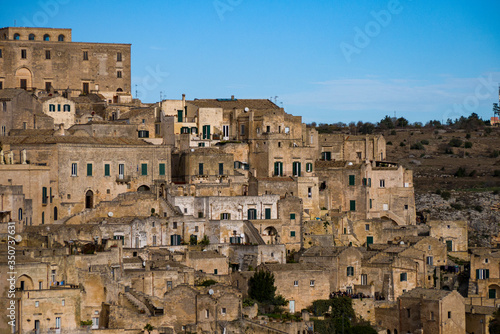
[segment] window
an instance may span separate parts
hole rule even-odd
[[[46,41],[50,41],[50,36],[47,34],[46,33],[43,37],[43,40]]]
[[[153,246],[156,246],[156,235],[153,235]]]
[[[117,61],[121,62],[122,60],[122,54],[123,53],[119,52],[117,54]]]
[[[270,133],[270,126],[266,126],[266,132],[269,133]]]
[[[124,164],[119,164],[119,179],[123,179],[124,177]]]
[[[45,50],[45,59],[51,59],[51,54],[50,50]]]
[[[362,274],[361,277],[361,285],[367,285],[367,274]]]
[[[205,311],[205,317],[208,318],[209,318],[209,311],[207,308]]]
[[[61,42],[65,40],[65,36],[61,34],[58,36],[58,41]]]
[[[62,299],[62,306],[65,306],[65,299]]]
[[[0,58],[2,58],[2,49],[0,49]]]
[[[224,165],[223,163],[219,163],[219,175],[223,175],[224,173]]]
[[[87,165],[87,176],[92,176],[92,165],[93,164],[89,163]]]
[[[306,163],[306,172],[312,172],[313,168],[313,167],[312,163]]]
[[[383,188],[385,187],[385,181],[386,180],[382,179],[380,181],[380,187]]]
[[[209,139],[211,138],[210,131],[210,125],[205,125],[201,128],[203,129],[202,135],[202,139]]]
[[[85,82],[83,83],[82,84],[82,92],[84,95],[89,94],[90,90],[89,87],[89,83]]]
[[[148,167],[147,163],[143,163],[142,165],[141,163],[141,175],[144,176],[148,175]]]
[[[173,229],[177,229],[177,222],[173,222],[173,227],[172,225]]]
[[[362,158],[362,152],[356,152],[357,158],[360,159]]]
[[[47,193],[47,189],[46,187],[42,187],[42,204],[47,204],[47,200],[48,198]]]
[[[22,59],[26,59],[27,57],[27,50],[25,49],[21,49],[21,57]]]
[[[347,268],[346,274],[347,272],[347,276],[354,276],[354,267],[350,266],[349,266]]]
[[[221,314],[225,315],[226,313],[226,308],[221,308]]]
[[[164,176],[165,174],[165,163],[160,163],[159,166],[159,174],[160,176]]]
[[[281,162],[275,162],[274,165],[274,175],[277,176],[283,176],[283,163]]]
[[[298,281],[294,281],[294,286],[297,287],[298,287],[299,283]]]
[[[489,269],[476,269],[476,279],[488,279],[489,277]]]
[[[410,318],[411,314],[410,309],[407,309],[407,317]]]
[[[167,281],[167,289],[172,289],[172,281]]]
[[[312,188],[310,187],[308,187],[308,198],[312,198]]]
[[[20,35],[17,33],[15,34],[14,35],[14,40],[19,40],[20,39]]]
[[[243,124],[241,124],[241,128],[240,135],[243,136],[245,135],[245,125]]]
[[[355,175],[349,175],[349,184],[350,186],[354,186],[355,184]]]
[[[18,211],[18,220],[20,220],[20,222],[23,218],[23,213],[22,208],[19,208]]]
[[[365,231],[369,231],[370,229],[370,225],[369,224],[365,224]]]
[[[486,263],[490,262],[489,261],[487,258],[483,261]]]
[[[453,241],[451,240],[447,240],[446,242],[447,250],[448,252],[452,252],[453,250]]]
[[[448,311],[448,317],[450,320],[451,316],[451,311]]]
[[[400,273],[400,280],[401,282],[406,281],[407,281],[407,273]]]
[[[330,161],[331,159],[331,152],[322,152],[322,155],[321,160]]]
[[[53,104],[49,104],[49,112],[55,112],[55,105]]]
[[[218,273],[218,269],[214,269],[214,274],[217,275]]]
[[[248,213],[248,219],[251,220],[257,219],[257,210],[252,208],[253,209],[248,209],[247,215]]]
[[[110,176],[110,164],[105,164],[104,167],[104,176]]]
[[[230,214],[228,213],[221,213],[221,220],[230,220]]]
[[[350,211],[356,211],[356,201],[354,200],[350,200]]]
[[[31,40],[35,40],[35,35],[33,34],[29,34],[29,38],[27,39]]]
[[[88,55],[88,51],[83,51],[83,59],[84,61],[88,61],[89,60]]]
[[[138,138],[149,138],[149,131],[145,130],[139,130],[138,133]]]
[[[37,307],[38,309],[39,305],[39,301],[35,301],[35,307]],[[40,281],[40,283],[41,283],[41,282]],[[40,287],[40,289],[41,289],[41,288]]]
[[[296,236],[296,232],[294,231],[290,231],[290,237],[295,237]]]
[[[290,213],[290,219],[292,220],[296,219],[296,214],[294,213]]]
[[[117,72],[117,78],[122,78],[122,71],[120,70],[118,71]]]
[[[265,208],[265,219],[271,219],[271,208]]]
[[[314,280],[310,280],[310,286],[313,287],[315,286],[315,281]]]
[[[203,163],[199,163],[199,168],[198,175],[203,175],[204,171],[204,168]]]
[[[292,164],[293,170],[293,176],[300,177],[301,175],[301,163],[299,162],[293,162],[293,166]]]
[[[61,327],[61,319],[60,317],[56,317],[56,322],[55,327],[56,329],[60,329]]]
[[[3,89],[3,83],[4,82],[0,81],[0,90]],[[1,57],[1,49],[0,51],[0,59]]]
[[[43,288],[43,282],[41,281],[39,281],[39,290],[42,290]]]
[[[426,264],[432,266],[433,266],[433,256],[430,256],[426,257]]]
[[[99,327],[99,318],[97,317],[92,317],[92,329],[98,329]]]

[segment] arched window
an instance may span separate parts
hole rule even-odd
[[[35,36],[32,32],[30,35],[29,33],[29,40],[35,40]]]
[[[18,219],[20,222],[23,218],[23,212],[22,208],[19,208],[18,211]]]
[[[46,33],[43,37],[43,40],[46,41],[50,41],[50,36],[47,34]]]
[[[69,104],[65,104],[64,107],[64,109],[62,110],[69,112],[71,111],[70,105]]]
[[[119,92],[123,92],[124,91],[120,88],[119,88],[115,91]]]
[[[55,112],[55,105],[53,104],[49,104],[49,111],[53,112],[54,110]]]
[[[60,34],[58,37],[58,41],[61,41],[59,42],[64,41],[65,37],[64,35]]]
[[[19,40],[20,39],[20,35],[17,33],[15,34],[14,35],[14,40]]]

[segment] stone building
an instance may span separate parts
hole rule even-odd
[[[46,115],[42,112],[42,105],[34,95],[21,89],[0,89],[0,136],[7,136],[12,129],[54,129],[54,119]]]
[[[481,297],[494,300],[500,297],[500,251],[487,248],[473,248],[469,250],[470,254],[470,270],[469,297]]]
[[[56,129],[62,124],[66,130],[76,123],[76,111],[75,104],[73,101],[62,96],[55,96],[42,99],[40,99],[42,102],[42,107],[43,113],[50,117],[54,119],[54,125]]]
[[[340,134],[319,134],[318,139],[318,159],[329,161],[346,161],[357,162],[369,160],[383,161],[386,157],[386,141],[382,135],[373,135],[359,136]]]
[[[256,270],[263,270],[271,272],[274,275],[275,285],[277,287],[276,294],[281,295],[288,301],[288,311],[291,313],[299,312],[311,305],[313,301],[320,299],[328,299],[331,290],[329,277],[327,272],[322,267],[312,263],[291,263],[287,264],[262,264]]]
[[[71,29],[38,28],[20,27],[8,27],[0,29],[0,47],[2,54],[0,61],[0,83],[5,88],[18,88],[34,90],[43,90],[70,91],[71,96],[84,95],[93,92],[97,92],[101,94],[108,100],[115,103],[120,102],[131,101],[131,44],[121,44],[73,42],[71,36]]]

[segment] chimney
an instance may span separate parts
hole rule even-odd
[[[182,100],[184,104],[185,102],[185,94],[182,94]]]
[[[234,95],[231,95],[231,100],[234,100]]]

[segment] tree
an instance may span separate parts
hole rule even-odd
[[[382,129],[392,129],[395,127],[393,122],[392,118],[387,115],[386,115],[384,119],[383,119],[378,123],[378,127]]]
[[[275,299],[276,288],[274,285],[274,276],[272,273],[262,270],[260,270],[255,272],[253,276],[249,280],[249,297],[258,301],[262,303],[272,303]]]
[[[363,123],[359,128],[359,132],[362,134],[372,134],[374,130],[375,126],[371,123],[367,122],[368,123]]]
[[[396,126],[399,127],[405,127],[409,124],[408,120],[404,119],[406,118],[401,117],[396,120]]]

